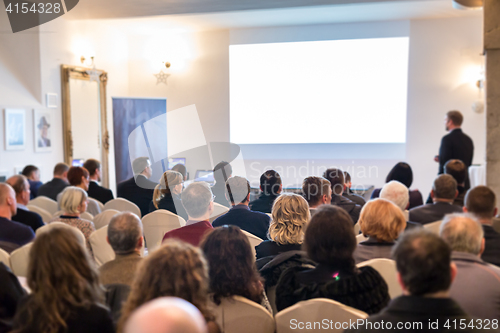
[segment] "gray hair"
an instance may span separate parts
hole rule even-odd
[[[61,209],[68,214],[79,214],[83,213],[78,210],[78,208],[84,201],[88,199],[88,195],[87,195],[86,191],[78,187],[72,186],[68,186],[63,190],[60,202]]]
[[[396,180],[392,180],[384,185],[380,193],[379,197],[390,201],[399,207],[403,211],[405,211],[408,205],[409,201],[409,191],[407,187],[402,183]]]
[[[450,214],[445,216],[440,228],[440,235],[449,245],[453,251],[465,252],[477,255],[480,253],[482,240],[484,236],[484,232],[480,223],[469,214]]]
[[[446,174],[442,174],[435,178],[432,188],[434,192],[434,199],[446,199],[451,200],[455,199],[457,188],[457,183],[455,179],[450,175]]]
[[[247,197],[250,192],[250,186],[249,182],[246,178],[238,176],[230,177],[226,182],[226,194],[229,201],[233,204],[239,204],[246,201]]]
[[[107,234],[109,243],[116,254],[126,254],[134,251],[140,238],[142,237],[143,233],[142,223],[138,216],[130,212],[123,212],[113,216],[108,226]]]
[[[185,209],[189,216],[195,218],[203,216],[209,209],[209,205],[212,200],[213,195],[211,190],[209,186],[206,182],[195,182],[186,187],[186,189],[182,192],[181,197],[182,203]]]

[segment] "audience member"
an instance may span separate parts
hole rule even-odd
[[[437,176],[434,181],[431,192],[431,195],[433,199],[433,204],[426,204],[422,206],[410,209],[409,216],[410,221],[425,224],[435,222],[443,219],[446,214],[457,213],[461,212],[462,208],[460,206],[452,205],[457,194],[457,184],[455,180],[452,176],[445,174]]]
[[[50,181],[40,186],[38,190],[38,196],[45,196],[57,202],[57,195],[63,191],[69,185],[67,177],[68,172],[70,167],[64,163],[58,163],[54,168],[53,175],[53,179]]]
[[[457,267],[457,275],[452,284],[450,290],[450,295],[471,316],[493,320],[500,320],[500,268],[496,266],[489,264],[480,259],[481,254],[484,250],[484,235],[482,227],[477,221],[466,215],[462,214],[453,214],[445,217],[441,226],[440,235],[450,246],[452,251],[451,258],[453,262]]]
[[[493,218],[497,215],[496,200],[495,193],[489,188],[485,186],[477,186],[468,191],[465,198],[465,205],[462,211],[470,213],[476,217],[483,227],[485,243],[485,249],[481,256],[481,259],[491,264],[498,266],[500,266],[500,234],[493,229]]]
[[[211,189],[215,197],[215,202],[227,207],[230,208],[229,201],[225,199],[226,186],[226,182],[232,175],[232,167],[228,162],[222,161],[217,164],[213,169],[215,182]]]
[[[332,197],[331,204],[342,208],[348,213],[355,224],[358,222],[359,216],[361,210],[361,206],[347,198],[342,196],[344,188],[344,174],[342,170],[335,168],[330,168],[325,171],[323,177],[329,181],[330,181],[332,190]]]
[[[457,182],[457,186],[458,194],[453,203],[455,205],[462,207],[464,206],[464,201],[465,195],[467,191],[464,186],[465,186],[465,182],[467,171],[468,170],[465,164],[462,161],[455,159],[447,161],[444,167],[444,173],[452,176]],[[426,203],[432,203],[432,198],[430,193]]]
[[[191,184],[182,192],[181,197],[182,203],[188,215],[188,219],[185,226],[173,230],[166,233],[163,238],[163,241],[172,238],[176,238],[196,246],[198,246],[204,234],[212,230],[213,229],[212,224],[208,221],[213,211],[213,195],[208,184],[205,182],[196,182]]]
[[[188,216],[184,208],[180,197],[183,187],[183,177],[181,173],[175,171],[167,170],[162,176],[154,191],[153,198],[149,205],[149,211],[152,212],[158,209],[162,209],[167,210],[187,220]]]
[[[352,220],[345,210],[335,206],[321,206],[312,217],[305,234],[304,246],[310,259],[319,264],[315,269],[300,266],[287,269],[279,279],[276,290],[276,303],[278,312],[301,301],[316,298],[329,298],[370,314],[377,313],[387,305],[390,299],[387,284],[377,271],[369,266],[357,268],[352,255],[356,247],[356,241],[353,231]]]
[[[32,165],[26,165],[22,171],[22,175],[23,175],[27,178],[30,185],[30,200],[36,198],[38,195],[38,191],[39,187],[43,184],[40,180],[40,172],[38,168],[36,166]]]
[[[115,259],[106,263],[100,267],[99,272],[100,276],[100,280],[103,285],[114,284],[120,284],[131,285],[138,267],[142,259],[141,254],[141,250],[144,244],[143,235],[143,230],[141,221],[135,214],[128,212],[124,212],[113,216],[109,224],[107,232],[107,240],[115,254]]]
[[[29,211],[29,210],[26,206],[30,199],[30,185],[26,177],[22,175],[16,175],[11,177],[6,181],[14,190],[16,194],[17,210],[16,214],[12,216],[12,220],[23,224],[29,226],[34,232],[38,228],[44,225],[44,223],[40,215],[34,212]]]
[[[183,180],[186,181],[188,179],[188,175],[186,167],[184,164],[178,163],[172,167],[171,171],[175,171],[179,172],[183,176]]]
[[[118,184],[117,187],[117,197],[122,197],[136,204],[140,208],[142,217],[149,213],[149,205],[153,197],[154,189],[157,184],[149,180],[152,175],[152,171],[151,164],[148,157],[138,157],[132,163],[132,167],[134,175],[133,177]]]
[[[421,227],[423,226],[419,223],[408,221],[409,217],[409,212],[407,209],[409,206],[409,193],[408,189],[405,185],[398,181],[393,180],[385,184],[380,192],[380,198],[385,199],[390,201],[400,208],[404,215],[407,221],[405,230],[407,230],[416,227]]]
[[[220,331],[209,308],[209,299],[208,290],[209,284],[208,265],[200,249],[183,242],[169,240],[158,249],[144,259],[133,282],[131,292],[123,308],[122,315],[118,327],[118,333],[123,332],[124,325],[134,310],[147,302],[160,297],[171,296],[182,298],[197,307],[205,319],[210,333]]]
[[[124,333],[208,333],[205,320],[199,310],[192,304],[180,298],[174,297],[162,297],[151,301],[141,306],[131,314],[130,318],[125,325]]]
[[[302,194],[307,202],[310,210],[310,214],[313,215],[317,207],[324,204],[331,204],[332,196],[332,192],[331,183],[323,177],[310,176],[305,178],[302,184]]]
[[[269,227],[270,218],[267,214],[250,210],[248,206],[250,195],[250,185],[247,179],[237,176],[235,176],[228,179],[226,183],[226,191],[225,195],[227,200],[231,203],[232,207],[227,213],[217,218],[213,223],[214,228],[224,225],[235,225],[248,232],[266,241]]]
[[[408,208],[409,209],[423,205],[423,200],[422,195],[418,189],[410,190],[413,180],[413,173],[410,165],[404,162],[399,162],[393,167],[389,173],[386,178],[386,183],[395,180],[400,182],[406,186],[409,190],[409,202],[410,204]],[[372,192],[371,198],[378,198],[381,190],[380,188],[376,189]]]
[[[88,191],[87,189],[88,196],[99,201],[104,204],[113,199],[114,198],[113,194],[111,190],[103,187],[98,184],[101,180],[101,164],[98,160],[94,159],[88,159],[82,166],[89,172],[89,176],[90,182],[88,186]]]
[[[342,194],[345,197],[354,202],[362,207],[363,207],[366,202],[366,200],[361,196],[352,192],[351,188],[352,186],[351,175],[346,171],[344,171],[344,182],[345,180],[344,186],[344,190]]]
[[[0,262],[0,333],[4,333],[11,332],[12,328],[12,322],[17,309],[17,305],[22,298],[27,293],[20,284],[18,279],[12,272],[3,262]]]
[[[110,313],[104,306],[104,294],[98,280],[98,274],[92,262],[76,234],[71,229],[58,227],[38,235],[30,251],[27,281],[32,293],[20,302],[14,321],[14,332],[84,332],[115,333]]]
[[[260,189],[262,192],[258,198],[250,203],[249,206],[252,211],[257,211],[265,213],[271,213],[272,208],[273,204],[277,197],[281,194],[282,190],[282,185],[281,178],[278,172],[274,170],[268,170],[262,174],[260,178]]]
[[[385,199],[377,198],[366,203],[361,212],[359,221],[360,229],[364,236],[369,238],[358,244],[353,254],[356,264],[372,259],[379,258],[384,258],[391,259],[391,252],[396,240],[405,229],[406,225],[406,220],[400,208],[391,202]]]
[[[23,224],[12,221],[12,216],[15,216],[17,210],[15,192],[10,185],[6,184],[0,183],[0,236],[1,248],[10,253],[18,247],[22,246],[32,241],[35,235],[31,228]]]
[[[71,167],[68,172],[68,180],[71,185],[82,189],[88,193],[89,182],[90,184],[89,172],[85,168],[81,167]],[[88,201],[87,212],[94,216],[98,215],[101,211],[100,205],[98,201],[92,198],[88,197],[87,199]],[[56,197],[60,207],[60,204],[62,193],[61,193]]]

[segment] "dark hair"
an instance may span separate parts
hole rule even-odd
[[[353,257],[353,253],[357,245],[355,236],[353,230],[353,221],[347,212],[343,209],[339,207],[331,205],[323,205],[318,208],[308,224],[305,235],[304,246],[310,259],[320,264],[333,265],[351,272],[355,270],[355,263]]]
[[[457,190],[457,183],[455,179],[450,175],[446,174],[442,174],[435,178],[432,188],[434,194],[434,198],[439,199],[446,199],[451,200],[455,199],[456,194]]]
[[[214,173],[214,177],[215,181],[221,183],[225,183],[227,180],[232,174],[232,169],[231,165],[227,162],[225,161],[221,161],[214,167],[213,171]]]
[[[404,162],[399,162],[394,166],[388,174],[386,178],[386,183],[391,182],[389,181],[395,180],[400,182],[404,184],[408,189],[411,187],[413,180],[413,173],[411,168],[410,165]]]
[[[335,168],[329,168],[324,172],[323,177],[329,181],[330,181],[332,189],[332,194],[341,195],[343,191],[345,182],[344,179],[344,174],[342,170]]]
[[[416,228],[412,230],[405,232],[393,248],[392,256],[396,262],[398,272],[400,273],[405,286],[411,295],[420,296],[431,293],[448,290],[451,284],[451,272],[450,268],[451,256],[451,250],[444,240],[437,235],[423,228]]]
[[[310,206],[314,206],[320,202],[323,195],[328,195],[328,187],[332,187],[331,186],[330,182],[326,179],[322,177],[313,176],[309,176],[304,179],[302,185],[302,194],[303,196]]]
[[[28,165],[24,167],[21,174],[29,178],[33,172],[34,172],[40,169],[37,167],[33,165]]]
[[[274,170],[268,170],[262,174],[260,178],[260,185],[261,189],[265,195],[279,196],[278,192],[281,185],[282,184],[280,174]]]
[[[74,166],[69,169],[67,177],[70,184],[71,185],[76,186],[82,183],[82,177],[86,178],[89,177],[89,173],[86,168],[82,167],[74,167]]]
[[[68,171],[70,167],[65,163],[57,163],[54,168],[53,175],[57,176],[61,176],[64,172]]]
[[[230,178],[226,182],[226,193],[229,200],[234,206],[241,203],[246,202],[249,193],[251,189],[249,181],[245,177],[235,176]]]
[[[107,234],[109,243],[113,250],[117,254],[129,254],[135,251],[137,244],[143,233],[141,221],[138,216],[130,212],[122,212],[113,216],[108,225]]]
[[[251,246],[246,235],[236,226],[225,226],[216,228],[211,232],[207,234],[201,242],[200,247],[204,253],[209,265],[210,287],[210,291],[213,295],[214,302],[219,305],[222,298],[239,295],[258,303],[262,302],[262,289],[261,278],[256,268]]]
[[[344,176],[345,180],[344,181],[345,183],[349,183],[351,182],[351,178],[350,174],[346,171],[344,171]]]
[[[475,215],[480,218],[487,219],[493,218],[496,205],[496,198],[495,194],[489,187],[485,186],[476,186],[468,191],[465,197],[464,203],[467,211]]]
[[[450,175],[455,179],[458,184],[463,184],[465,181],[466,176],[467,172],[467,168],[465,164],[460,160],[456,159],[452,159],[447,162],[444,166],[445,170],[445,173]]]
[[[447,116],[449,120],[451,120],[454,125],[457,126],[461,126],[463,122],[463,116],[460,112],[456,110],[452,110],[452,111],[447,112]]]
[[[83,167],[87,169],[91,177],[92,176],[96,173],[96,170],[100,169],[101,165],[99,161],[95,159],[89,159],[84,162]]]
[[[174,165],[171,170],[179,172],[183,176],[183,180],[186,179],[187,171],[186,166],[180,163],[175,165]]]

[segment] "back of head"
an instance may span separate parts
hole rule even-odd
[[[84,212],[79,211],[79,207],[84,201],[88,199],[87,193],[83,189],[76,187],[72,186],[68,186],[63,190],[60,202],[60,206],[62,211],[68,214],[80,214]]]
[[[360,228],[363,234],[374,238],[380,241],[391,242],[396,240],[406,227],[406,220],[404,215],[400,208],[388,200],[382,198],[378,198],[367,202],[363,207],[361,211],[359,220]]]
[[[457,126],[461,126],[463,122],[463,116],[461,112],[456,110],[452,110],[452,111],[447,112],[447,116],[449,120],[451,120],[454,125]]]
[[[455,159],[454,159],[447,161],[444,167],[445,171],[445,174],[449,174],[450,175],[456,180],[457,184],[464,184],[467,173],[467,167],[461,160]]]
[[[215,166],[213,170],[214,174],[214,178],[216,182],[216,183],[225,184],[228,178],[232,177],[232,169],[231,165],[227,162],[225,161],[221,161]]]
[[[389,200],[395,204],[403,211],[407,209],[409,201],[409,192],[407,187],[402,183],[396,180],[392,180],[387,183],[383,186],[379,196],[381,198]]]
[[[394,180],[398,181],[404,184],[408,189],[411,187],[413,180],[413,173],[411,168],[410,165],[404,162],[399,162],[394,166],[388,174],[386,178],[386,183],[391,181]]]
[[[53,173],[54,176],[63,176],[64,173],[68,171],[70,167],[65,163],[59,163],[55,165]]]
[[[15,204],[15,192],[11,186],[9,184],[5,183],[0,183],[0,207],[6,206],[8,205],[7,201],[13,198],[14,200],[14,206]]]
[[[496,205],[496,195],[489,187],[485,186],[476,186],[468,191],[465,197],[464,203],[466,208],[469,213],[474,214],[477,218],[482,219],[491,219],[494,217]]]
[[[302,193],[305,199],[310,206],[315,206],[321,202],[321,198],[325,195],[329,195],[328,188],[331,188],[331,183],[326,179],[322,177],[312,176],[305,178],[302,184]]]
[[[332,190],[332,194],[341,195],[342,195],[344,187],[345,180],[344,179],[344,174],[342,170],[335,168],[329,168],[324,172],[323,177],[329,181],[330,181]]]
[[[135,251],[139,240],[141,239],[143,232],[141,220],[134,214],[130,212],[123,212],[114,216],[113,217],[108,226],[107,235],[110,244],[116,254],[128,254]]]
[[[95,159],[87,159],[83,165],[84,168],[89,172],[90,176],[94,176],[97,170],[101,169],[101,165],[99,161]]]
[[[134,159],[132,163],[132,169],[135,177],[136,176],[140,174],[150,165],[150,162],[148,157],[140,157],[135,159]]]
[[[448,245],[437,235],[423,228],[414,228],[413,230],[405,232],[399,240],[393,249],[393,256],[405,287],[411,295],[418,296],[422,296],[448,290],[451,284],[451,251]]]
[[[344,171],[344,181],[347,185],[347,183],[351,183],[351,175],[346,171]]]
[[[446,174],[442,174],[435,178],[432,188],[434,195],[434,199],[441,199],[452,200],[455,198],[457,190],[457,183],[455,179],[451,176]]]
[[[27,178],[23,175],[14,175],[7,179],[6,183],[8,183],[14,190],[16,194],[16,196],[20,195],[23,192],[27,190],[28,182],[27,183]]]
[[[72,166],[69,170],[67,175],[68,181],[71,185],[76,186],[82,183],[82,178],[89,178],[89,173],[87,169],[83,167],[78,167]]]
[[[181,195],[182,203],[185,209],[189,216],[195,218],[203,216],[204,214],[208,212],[209,206],[212,199],[213,195],[209,186],[206,182],[195,182],[188,185]]]
[[[238,176],[230,177],[226,182],[226,193],[227,197],[232,204],[235,205],[246,202],[248,195],[250,192],[250,183],[246,178]]]
[[[285,193],[281,195],[274,201],[272,209],[272,217],[269,228],[269,235],[272,240],[279,244],[302,244],[306,227],[306,226],[311,217],[308,204],[303,197],[292,193]]]
[[[187,171],[186,166],[180,163],[172,167],[171,171],[176,171],[182,174],[183,179],[186,179],[187,173]]]
[[[445,216],[440,228],[440,235],[450,247],[454,251],[470,253],[476,255],[480,254],[482,241],[484,234],[482,226],[474,219],[466,214],[451,214]]]
[[[277,196],[279,195],[282,182],[279,173],[274,170],[268,170],[262,174],[260,178],[260,185],[261,189],[265,195]]]
[[[39,170],[36,166],[32,165],[28,165],[24,167],[22,171],[22,175],[23,175],[28,178],[32,175],[32,173],[37,171]]]

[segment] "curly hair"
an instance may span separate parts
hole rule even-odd
[[[306,225],[311,218],[308,203],[302,196],[291,193],[284,193],[275,200],[272,209],[272,217],[269,228],[269,235],[272,240],[279,244],[302,244]]]

